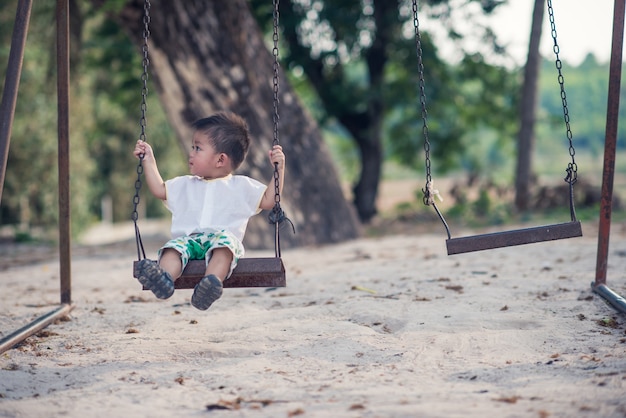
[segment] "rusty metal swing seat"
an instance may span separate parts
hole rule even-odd
[[[268,257],[266,258],[244,258],[240,259],[233,273],[228,279],[223,282],[223,288],[229,288],[268,287],[286,287],[286,279],[285,268],[281,258],[277,257]],[[190,260],[183,273],[174,283],[176,289],[193,289],[200,280],[205,274],[205,264],[204,260]],[[133,273],[136,279],[137,273],[136,266],[138,262],[135,260]]]
[[[452,255],[470,252],[535,243],[578,237],[582,237],[582,230],[581,223],[574,218],[572,221],[563,223],[553,224],[506,231],[454,238],[449,237],[446,241],[448,255]]]
[[[425,93],[421,41],[417,5],[417,0],[413,0],[413,15],[420,82],[420,95],[422,111],[425,156],[426,160],[426,185],[424,189],[424,205],[433,206],[447,233],[446,247],[448,255],[472,252],[528,244],[571,238],[583,236],[581,224],[576,218],[574,203],[574,191],[573,187],[577,180],[577,166],[574,158],[575,152],[572,139],[572,134],[562,71],[562,65],[559,54],[553,10],[551,0],[548,0],[548,7],[552,36],[554,43],[553,50],[555,54],[565,122],[571,160],[568,164],[565,180],[569,185],[570,222],[567,222],[507,231],[452,238],[448,224],[434,202],[434,196],[438,194],[433,188],[430,159],[430,144],[428,136],[426,101]]]
[[[275,204],[268,217],[270,223],[275,226],[275,237],[274,241],[275,257],[253,258],[241,258],[231,276],[223,282],[223,288],[266,287],[286,287],[286,274],[280,251],[280,227],[286,221],[290,224],[295,232],[293,225],[285,215],[280,205],[280,191],[278,165],[274,164]],[[146,107],[148,68],[149,62],[148,57],[149,17],[150,0],[144,0],[143,65],[143,81],[141,110],[142,114],[140,122],[141,130],[139,139],[146,141]],[[273,50],[274,60],[273,92],[274,96],[273,103],[274,107],[273,124],[274,130],[273,145],[279,144],[278,133],[278,84],[278,1],[274,0],[274,46]],[[137,168],[137,179],[135,183],[134,208],[131,219],[134,221],[138,260],[133,263],[133,277],[138,278],[137,264],[146,257],[138,225],[138,205],[140,200],[141,178],[143,171],[142,158],[140,158]],[[193,289],[205,274],[206,265],[204,260],[190,260],[179,278],[174,281],[175,289]]]

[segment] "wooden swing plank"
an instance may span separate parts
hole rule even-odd
[[[446,240],[448,255],[506,247],[556,240],[582,236],[582,230],[580,221],[571,221],[571,222],[527,228],[523,229],[485,234],[465,237],[453,238]]]
[[[269,258],[241,258],[232,274],[223,284],[224,288],[267,287],[286,287],[286,278],[285,269],[281,258],[273,257]],[[190,260],[187,265],[181,277],[175,281],[175,289],[193,289],[202,278],[205,272],[205,264],[204,260]],[[138,261],[134,261],[133,274],[137,278],[137,265]]]

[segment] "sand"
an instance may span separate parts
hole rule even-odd
[[[595,276],[597,233],[595,225],[584,225],[585,237],[447,257],[443,235],[435,233],[365,238],[336,245],[282,250],[287,272],[287,287],[274,289],[226,289],[223,297],[204,313],[190,306],[191,290],[178,290],[170,300],[159,301],[132,279],[132,262],[136,256],[132,241],[83,246],[72,253],[72,298],[76,306],[68,316],[0,356],[0,416],[5,417],[552,417],[626,417],[626,319],[590,290]],[[0,336],[5,336],[55,307],[59,300],[59,259],[42,257],[29,262],[14,255],[21,263],[6,263],[0,274]],[[626,295],[626,239],[618,226],[612,233],[608,284],[615,290]],[[155,239],[147,246],[152,255],[158,243]],[[272,256],[264,252],[249,252],[248,256]]]

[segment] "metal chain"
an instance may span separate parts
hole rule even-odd
[[[144,0],[143,33],[143,44],[142,48],[143,56],[143,73],[141,79],[143,84],[141,94],[142,99],[141,104],[141,112],[140,125],[141,131],[139,136],[139,140],[146,141],[146,124],[148,86],[147,85],[149,76],[148,71],[149,67],[148,46],[148,40],[150,36],[150,31],[149,27],[150,19],[150,0]],[[133,198],[133,211],[131,217],[134,223],[138,258],[140,260],[146,256],[138,226],[138,208],[140,201],[140,192],[142,185],[141,177],[144,171],[143,162],[143,155],[140,155],[136,171],[137,173],[137,178],[135,182],[135,194]]]
[[[274,60],[273,65],[273,108],[274,112],[273,117],[273,145],[279,145],[279,95],[279,48],[278,46],[279,36],[278,32],[279,28],[279,0],[273,0],[273,47],[272,52]],[[278,163],[274,163],[274,169],[275,203],[273,208],[268,217],[270,223],[275,225],[275,257],[281,257],[280,242],[280,234],[279,232],[281,224],[285,221],[289,222],[295,234],[295,226],[285,214],[280,205],[280,183],[278,167]]]
[[[140,124],[141,128],[140,139],[145,141],[146,137],[146,130],[147,122],[146,124],[147,104],[148,89],[149,69],[149,50],[148,41],[151,33],[149,28],[150,20],[150,0],[144,0],[144,15],[143,19],[144,27],[142,35],[144,41],[142,46],[143,58],[142,62],[143,70],[141,79],[142,81],[142,88],[141,97],[142,95]]]
[[[273,117],[273,145],[279,145],[279,112],[278,108],[279,104],[279,60],[278,62],[279,50],[278,46],[279,36],[278,32],[279,24],[279,0],[273,0],[274,9],[273,18],[273,47],[272,51],[274,60],[273,65],[273,108],[274,112]],[[275,164],[274,174],[275,196],[275,205],[280,205],[279,181],[278,164]]]
[[[426,99],[424,73],[423,56],[420,31],[419,30],[418,7],[417,0],[413,0],[412,4],[413,16],[413,21],[415,32],[416,51],[418,62],[419,83],[421,110],[421,114],[423,122],[422,132],[424,137],[425,167],[426,169],[426,180],[425,187],[421,190],[424,194],[423,203],[428,206],[432,206],[445,228],[448,239],[450,239],[451,235],[449,227],[443,215],[437,207],[434,200],[434,196],[439,196],[438,191],[434,190],[431,172],[430,145],[429,132],[427,122],[428,114],[426,104]]]
[[[556,62],[555,64],[558,71],[558,80],[560,87],[560,93],[562,102],[564,118],[566,129],[566,133],[569,143],[569,153],[571,157],[571,161],[568,165],[565,181],[573,185],[577,180],[577,165],[575,161],[575,149],[573,143],[573,137],[570,124],[570,120],[564,83],[564,78],[562,72],[562,62],[559,57],[560,49],[557,42],[557,34],[554,16],[554,12],[551,0],[547,0],[549,18],[551,29],[551,34],[554,42],[553,49],[556,58]]]
[[[423,59],[423,53],[421,43],[421,37],[419,29],[418,9],[417,0],[413,0],[413,21],[415,33],[416,51],[418,63],[419,83],[421,110],[421,114],[423,122],[422,130],[424,138],[425,163],[426,169],[426,185],[422,190],[424,194],[423,201],[425,205],[433,205],[434,199],[431,193],[432,178],[431,171],[430,148],[429,133],[427,123],[428,112],[427,114],[424,72]]]

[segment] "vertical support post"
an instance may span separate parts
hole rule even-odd
[[[20,342],[64,316],[74,308],[71,304],[69,209],[69,54],[69,0],[57,0],[56,20],[57,24],[57,82],[58,104],[59,192],[59,216],[61,283],[61,304],[54,310],[38,318],[16,331],[0,339],[0,355]],[[0,123],[2,124],[0,134],[0,150],[8,152],[9,139],[15,107],[15,102],[23,57],[23,52],[30,14],[32,0],[20,0],[15,24],[8,71],[0,111]],[[4,179],[6,156],[0,171],[0,199]]]
[[[17,7],[8,62],[2,99],[0,103],[0,201],[1,203],[6,170],[12,126],[16,105],[18,89],[20,80],[25,46],[32,7],[32,0],[20,0]]]
[[[595,281],[592,285],[593,289],[602,296],[617,309],[626,313],[626,300],[606,286],[606,282],[612,205],[617,135],[619,114],[622,60],[623,39],[624,35],[624,21],[626,9],[626,0],[614,0],[614,7],[612,41],[608,93],[604,156],[603,179],[602,183],[596,270],[596,276]]]
[[[70,158],[69,135],[69,11],[69,0],[57,0],[56,14],[57,30],[57,86],[58,140],[58,174],[59,196],[59,239],[61,304],[71,304],[71,261],[70,208],[70,180],[69,166]]]

